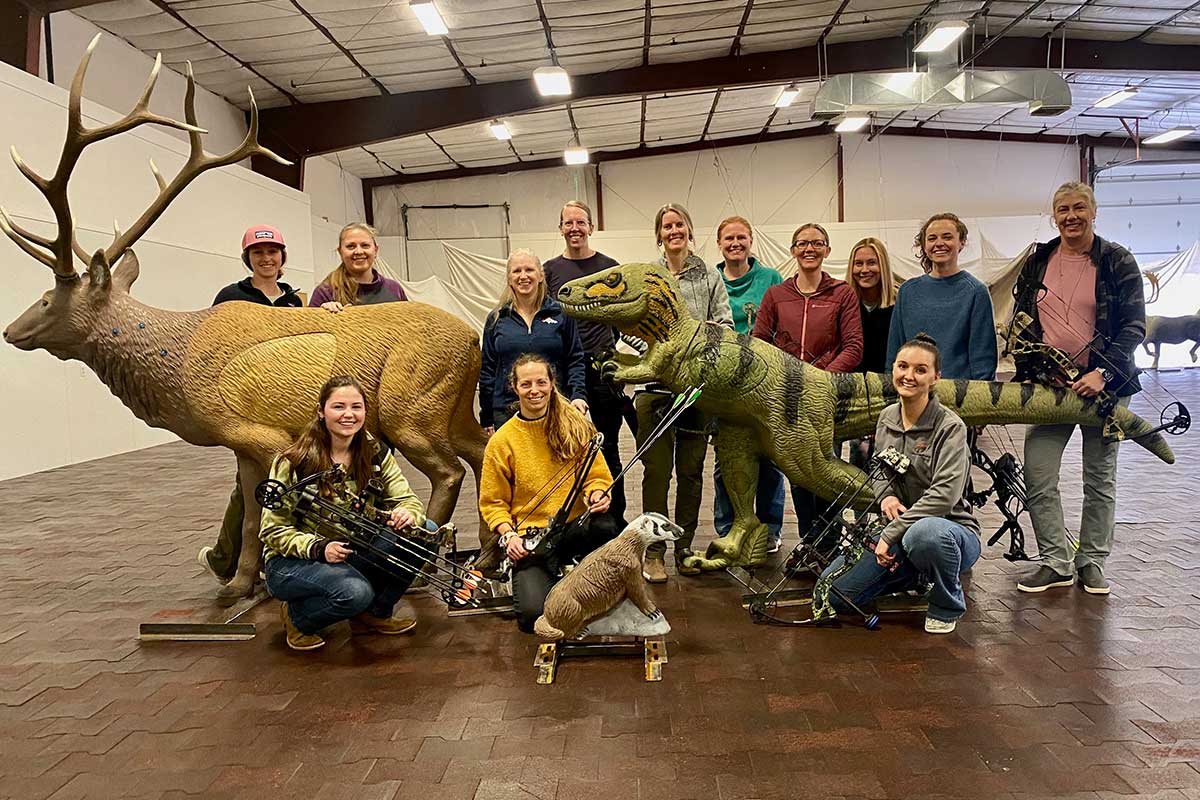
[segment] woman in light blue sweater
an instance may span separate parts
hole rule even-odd
[[[927,274],[904,282],[899,290],[889,332],[886,369],[889,374],[900,347],[919,333],[926,333],[939,343],[943,377],[953,379],[994,380],[998,359],[992,303],[986,285],[958,266],[959,254],[967,242],[968,228],[956,215],[946,212],[936,214],[924,223],[913,243]]]

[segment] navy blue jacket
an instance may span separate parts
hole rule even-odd
[[[508,380],[513,363],[523,354],[536,353],[546,358],[555,368],[559,388],[570,400],[586,399],[585,357],[575,321],[563,313],[560,305],[548,296],[536,314],[532,326],[527,326],[519,314],[509,305],[491,313],[487,319],[482,337],[482,363],[480,373],[480,417],[482,425],[498,427],[512,415],[508,407],[518,400]]]

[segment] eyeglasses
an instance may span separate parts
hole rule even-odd
[[[792,243],[793,248],[803,250],[811,246],[812,247],[818,249],[824,248],[828,246],[827,242],[823,240],[799,240]]]

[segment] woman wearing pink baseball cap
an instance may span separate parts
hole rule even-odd
[[[260,225],[247,228],[242,238],[242,261],[251,272],[247,278],[224,287],[216,296],[213,305],[238,300],[280,307],[303,307],[304,299],[293,287],[280,281],[287,258],[284,238],[278,229],[270,226]]]
[[[217,295],[212,305],[233,301],[243,301],[276,307],[304,307],[305,298],[289,285],[280,281],[287,256],[284,238],[277,228],[264,225],[248,227],[242,237],[242,261],[251,273],[247,278],[224,287]],[[245,505],[239,476],[235,481],[216,544],[200,548],[197,558],[198,562],[224,585],[235,574],[241,547],[241,533]],[[240,598],[218,591],[218,602],[232,602]]]

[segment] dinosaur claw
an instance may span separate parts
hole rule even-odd
[[[688,567],[694,567],[704,571],[717,571],[725,568],[730,565],[729,559],[723,557],[709,558],[702,556],[694,555],[684,559],[683,564]]]

